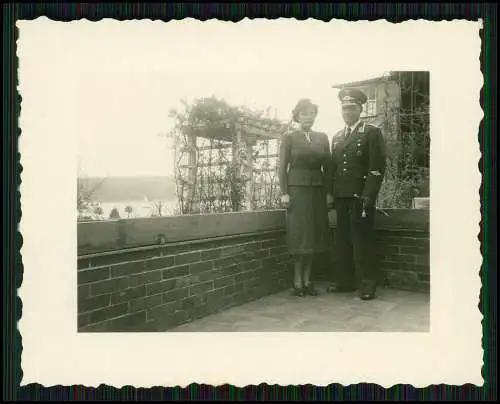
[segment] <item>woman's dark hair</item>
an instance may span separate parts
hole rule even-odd
[[[293,110],[292,111],[292,117],[293,121],[298,122],[298,117],[299,113],[311,107],[315,109],[316,113],[318,112],[318,107],[316,104],[312,103],[310,99],[300,99]]]

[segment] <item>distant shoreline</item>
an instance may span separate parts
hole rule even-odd
[[[139,176],[131,177],[127,176],[101,177],[95,177],[77,176],[78,191],[88,195],[90,200],[101,203],[126,203],[144,201],[168,201],[176,199],[176,190],[175,179],[170,176]]]

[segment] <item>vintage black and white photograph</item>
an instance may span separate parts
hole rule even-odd
[[[427,357],[438,354],[450,359],[453,345],[480,350],[479,276],[480,256],[477,237],[480,216],[477,130],[482,114],[478,99],[481,83],[478,24],[409,22],[400,24],[338,21],[246,20],[235,24],[218,21],[116,21],[53,23],[47,19],[25,23],[20,30],[20,91],[22,95],[23,221],[23,315],[19,331],[32,334],[42,320],[37,310],[54,313],[42,328],[68,342],[44,343],[53,358],[81,352],[73,364],[61,364],[59,370],[74,383],[77,372],[90,384],[114,374],[120,384],[164,383],[162,372],[146,377],[150,360],[168,357],[179,366],[169,382],[184,383],[191,377],[206,381],[296,382],[293,364],[313,357],[338,367],[313,382],[355,383],[369,380],[383,384],[386,377],[426,383],[433,373],[456,375],[453,380],[467,382],[466,369],[480,369],[480,354],[462,369],[454,358],[430,370]],[[277,358],[266,370],[256,363],[239,372],[233,367],[265,355]],[[25,369],[35,369],[34,344],[25,343]],[[362,372],[342,370],[362,357],[366,364]],[[99,373],[88,363],[96,355],[102,360]],[[187,363],[201,363],[195,374],[188,370]],[[59,188],[49,192],[44,178]],[[390,359],[394,369],[379,367]],[[30,379],[45,377],[31,370]]]
[[[196,40],[182,44],[185,48],[210,58],[209,69],[201,61],[195,68],[188,52],[179,52],[174,63],[165,57],[154,70],[137,71],[126,67],[82,73],[79,115],[76,120],[78,163],[77,181],[78,273],[78,332],[155,331],[229,331],[428,332],[430,321],[429,205],[430,89],[429,71],[372,70],[370,64],[352,71],[339,71],[325,65],[320,74],[297,70],[283,74],[263,57],[254,61],[259,70],[231,64],[244,49],[236,40],[221,48]],[[257,49],[265,47],[270,40],[268,36],[252,43]],[[161,43],[161,52],[175,52],[175,44]],[[321,40],[308,34],[296,43]],[[318,59],[310,61],[318,66],[325,62]]]

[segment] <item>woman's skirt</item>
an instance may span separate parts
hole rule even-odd
[[[294,255],[313,254],[326,252],[329,248],[330,239],[329,234],[328,211],[326,201],[326,195],[324,187],[318,186],[289,186],[288,193],[290,197],[290,205],[287,211],[287,242],[290,253]]]

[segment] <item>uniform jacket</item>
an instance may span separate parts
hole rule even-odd
[[[321,186],[326,187],[331,181],[331,160],[329,142],[327,135],[319,132],[311,132],[310,137],[311,141],[308,142],[304,133],[300,131],[294,131],[282,136],[280,147],[279,162],[279,181],[282,194],[288,193],[288,186]]]
[[[331,191],[334,197],[369,197],[372,201],[376,201],[385,172],[386,160],[385,143],[380,129],[372,125],[361,122],[347,138],[345,136],[345,130],[341,130],[333,137],[331,149],[332,163],[332,176]]]

